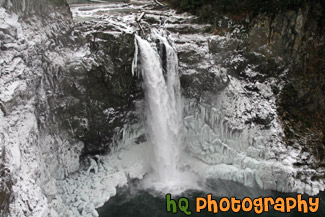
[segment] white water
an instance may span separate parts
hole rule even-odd
[[[163,31],[157,31],[153,30],[151,36],[155,42],[159,41],[158,45],[160,48],[165,47],[166,54],[164,60],[161,59],[156,44],[152,44],[136,35],[136,42],[135,63],[134,65],[141,74],[144,80],[144,85],[147,103],[147,124],[149,129],[150,141],[152,144],[152,167],[156,182],[161,183],[167,186],[176,184],[180,182],[179,170],[177,166],[181,149],[182,110],[180,88],[178,72],[178,61],[177,56],[173,48],[169,43]],[[163,62],[166,63],[166,71],[164,76]]]

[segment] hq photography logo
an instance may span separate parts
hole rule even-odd
[[[289,197],[285,198],[279,197],[275,198],[269,197],[261,197],[252,199],[248,197],[241,199],[236,199],[236,197],[232,197],[230,198],[224,197],[219,200],[212,199],[212,194],[209,194],[205,197],[195,197],[195,207],[190,207],[189,199],[185,197],[182,197],[178,199],[172,199],[171,194],[166,194],[166,208],[167,212],[175,214],[179,211],[189,216],[193,214],[193,212],[200,213],[204,210],[213,213],[226,212],[231,211],[236,213],[241,212],[249,212],[253,211],[257,214],[260,214],[264,212],[269,212],[273,207],[273,210],[282,213],[289,213],[295,210],[301,213],[314,213],[318,211],[319,207],[319,198],[317,197],[314,198],[310,197],[307,200],[303,199],[301,194],[299,194],[295,197]]]

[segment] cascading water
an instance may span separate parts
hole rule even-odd
[[[166,32],[162,31],[152,30],[152,41],[157,42],[151,44],[147,41],[136,35],[136,50],[135,54],[134,65],[141,74],[143,78],[147,102],[147,123],[150,135],[150,140],[153,146],[153,152],[152,167],[155,175],[158,182],[169,185],[173,185],[179,181],[179,174],[177,166],[180,153],[181,145],[182,108],[181,101],[180,86],[178,72],[178,62],[177,55],[173,48],[168,41],[166,37]],[[158,54],[160,49],[161,56]],[[136,65],[139,61],[140,65]]]

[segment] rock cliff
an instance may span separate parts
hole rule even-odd
[[[237,78],[242,82],[247,82],[245,89],[246,93],[250,95],[259,94],[264,96],[268,101],[270,96],[275,96],[276,113],[284,130],[283,140],[287,146],[299,152],[299,160],[295,163],[295,167],[302,170],[309,168],[317,169],[320,174],[324,173],[324,153],[325,148],[324,139],[324,101],[325,97],[324,86],[324,24],[325,19],[324,2],[320,1],[283,1],[279,2],[270,0],[262,2],[252,0],[236,3],[232,1],[193,1],[187,0],[177,1],[169,0],[170,4],[182,12],[188,11],[197,15],[199,23],[212,23],[212,30],[217,38],[221,35],[234,39],[232,43],[224,45],[217,40],[212,40],[210,44],[210,52],[219,54],[219,60],[225,68],[229,69],[229,73]],[[247,121],[251,123],[263,125],[267,128],[273,117],[257,116]],[[196,85],[188,84],[188,79],[183,78],[186,92],[195,91]],[[270,90],[261,89],[261,84],[270,83]],[[237,61],[229,61],[232,55],[238,56]],[[190,79],[196,81],[201,80],[202,75],[197,75],[200,77]],[[212,81],[208,78],[201,83],[208,84]],[[313,174],[311,179],[318,179]]]
[[[122,136],[125,123],[137,122],[137,119],[133,113],[134,107],[133,101],[142,95],[131,73],[131,68],[134,50],[132,34],[121,35],[120,37],[105,33],[108,27],[98,25],[94,27],[92,22],[82,26],[74,26],[69,6],[65,0],[23,1],[7,0],[1,2],[0,15],[0,69],[0,103],[1,107],[0,114],[1,189],[0,198],[1,216],[55,216],[58,210],[65,214],[64,205],[57,192],[56,182],[79,170],[81,156],[109,152],[111,145]]]

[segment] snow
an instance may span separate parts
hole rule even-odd
[[[109,198],[116,195],[116,187],[121,187],[127,184],[128,180],[136,178],[138,179],[142,179],[146,173],[150,172],[149,153],[149,144],[143,143],[142,144],[129,146],[114,153],[106,156],[102,156],[100,161],[103,163],[97,163],[98,172],[90,171],[89,174],[86,170],[82,170],[57,183],[59,193],[63,200],[64,204],[68,207],[71,212],[72,216],[85,216],[91,214],[91,216],[95,216],[95,208],[101,207]]]

